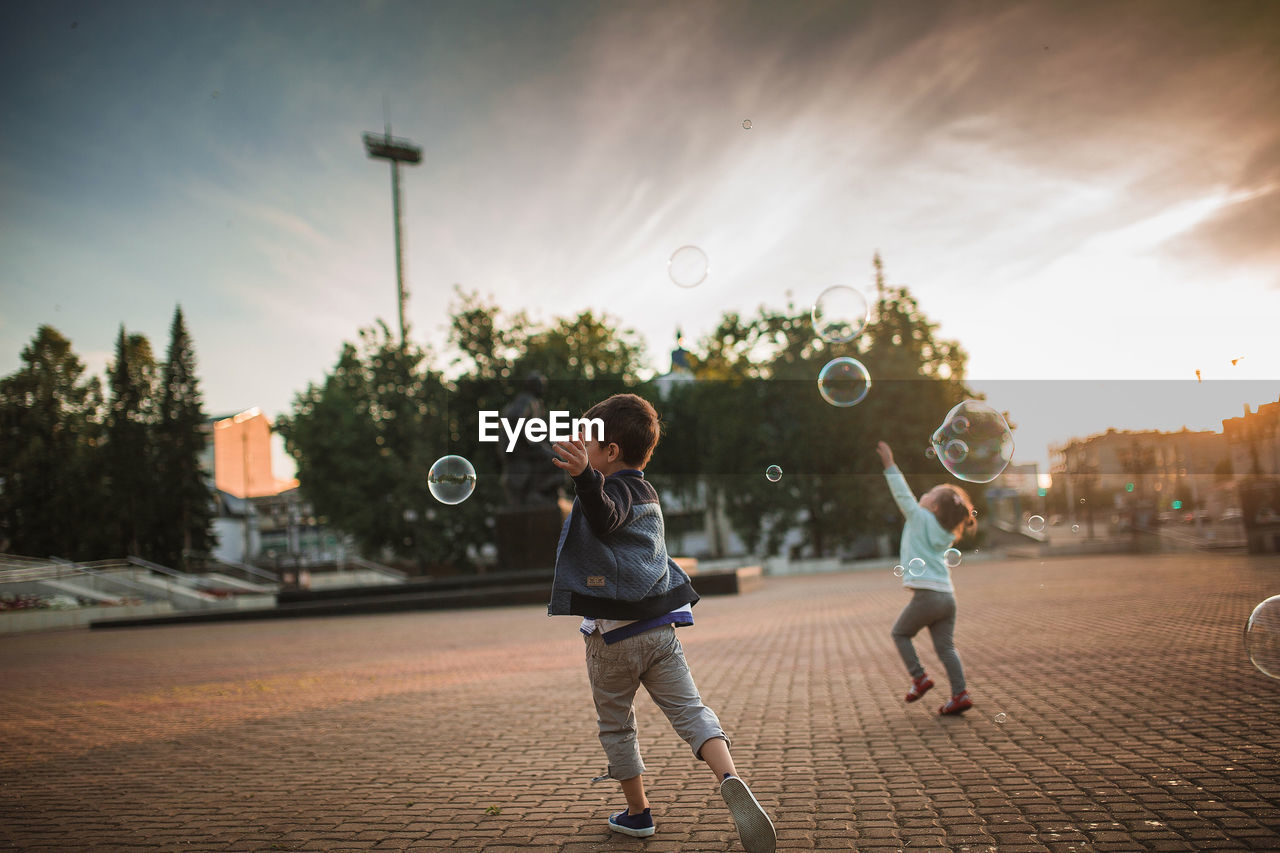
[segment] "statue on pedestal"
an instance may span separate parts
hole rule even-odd
[[[554,455],[549,438],[539,442],[530,442],[522,430],[512,450],[502,452],[503,473],[501,477],[507,508],[514,509],[544,506],[559,506],[565,474],[551,462]],[[535,370],[527,376],[520,392],[503,412],[502,417],[513,426],[521,418],[535,418],[547,420],[548,410],[543,400],[547,386],[547,379]]]

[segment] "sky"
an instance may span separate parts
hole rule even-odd
[[[147,335],[162,357],[174,308],[181,304],[194,340],[206,411],[222,415],[257,406],[274,419],[335,364],[341,344],[380,319],[397,327],[389,166],[366,157],[360,135],[385,128],[424,147],[423,162],[401,173],[410,335],[447,361],[446,326],[458,287],[545,321],[591,309],[640,334],[654,370],[665,370],[677,327],[693,350],[725,312],[805,304],[836,283],[873,293],[872,255],[880,252],[889,284],[908,286],[940,334],[967,349],[971,384],[1016,422],[1017,460],[1047,462],[1047,444],[1113,427],[1220,429],[1221,420],[1280,397],[1280,10],[1276,2],[794,2],[274,2],[63,2],[0,4],[0,376],[13,372],[40,323],[55,326],[96,374],[106,369],[120,327]],[[667,260],[682,245],[698,245],[710,259],[707,279],[692,289],[674,285]]]

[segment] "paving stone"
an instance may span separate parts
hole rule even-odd
[[[1280,849],[1280,774],[1268,745],[1280,742],[1280,684],[1254,670],[1240,648],[1240,629],[1254,606],[1276,590],[1275,560],[1227,555],[1155,555],[991,561],[959,569],[957,641],[976,706],[961,718],[939,718],[934,700],[903,704],[907,678],[888,631],[907,597],[891,573],[867,571],[768,579],[762,589],[744,596],[705,598],[680,636],[699,688],[733,739],[735,763],[779,828],[780,849],[1072,851]],[[659,832],[646,842],[612,835],[603,822],[623,801],[616,784],[589,784],[604,768],[575,621],[547,618],[540,606],[6,636],[0,666],[0,848],[26,850],[342,850],[617,851],[736,851],[738,840],[713,780],[642,692],[636,713]],[[943,674],[923,633],[916,642],[929,672]]]

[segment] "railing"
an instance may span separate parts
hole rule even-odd
[[[273,584],[280,584],[280,578],[277,573],[251,565],[231,560],[220,559],[216,561],[216,565],[227,566],[247,574],[269,582]]]
[[[173,584],[180,586],[186,595],[193,595],[207,599],[215,597],[204,591],[217,586],[206,579],[166,567],[138,557],[79,562],[53,557],[43,560],[5,555],[0,558],[0,584],[93,579],[97,586],[87,591],[120,597],[122,591],[130,598],[142,598],[148,600],[166,600],[175,605]],[[164,576],[171,580],[162,587],[142,583],[121,572],[133,573],[140,569]]]
[[[347,557],[345,561],[349,565],[377,573],[394,579],[402,582],[408,579],[408,574],[402,571],[373,562],[360,557]]]
[[[102,570],[106,568],[123,568],[129,565],[120,561],[98,561],[96,565],[88,564],[81,564],[55,557],[50,557],[51,562],[64,567],[73,573],[78,573],[111,584],[129,589],[136,593],[141,592],[144,598],[157,598],[155,589],[139,584],[128,578],[117,577]]]
[[[126,562],[131,565],[174,578],[180,582],[202,590],[217,589],[218,585],[214,582],[193,574],[186,573],[155,563],[139,557],[130,555],[126,557]]]
[[[1028,528],[1021,524],[1010,522],[1004,519],[989,517],[987,521],[993,526],[1007,533],[1022,536],[1034,541],[1041,543],[1047,542],[1049,538],[1048,534],[1043,531],[1035,531]]]

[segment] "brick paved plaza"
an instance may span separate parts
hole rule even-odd
[[[968,562],[955,571],[960,609],[957,640],[977,706],[962,718],[937,718],[945,682],[914,706],[902,704],[907,679],[887,632],[907,596],[889,570],[768,579],[763,589],[740,597],[705,598],[695,609],[698,625],[680,632],[696,681],[730,734],[739,770],[776,821],[780,850],[1280,850],[1280,683],[1259,674],[1243,653],[1242,628],[1254,605],[1280,590],[1280,562],[1273,558],[1181,555]],[[589,851],[720,851],[740,849],[713,780],[644,695],[636,704],[658,834],[647,841],[611,836],[604,819],[623,802],[615,783],[589,784],[603,769],[575,621],[531,607],[19,635],[0,638],[0,843],[16,849],[293,850],[419,849]],[[946,682],[924,634],[916,639],[931,675]]]

